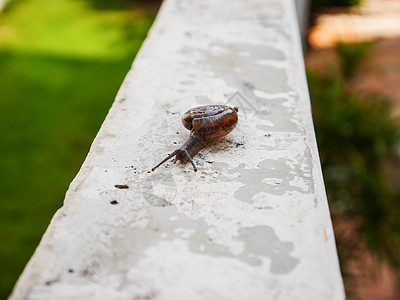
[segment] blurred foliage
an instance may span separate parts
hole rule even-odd
[[[362,95],[349,91],[347,84],[355,73],[358,66],[367,52],[369,44],[350,45],[340,44],[335,48],[340,60],[342,76],[336,78],[326,74],[319,74],[308,71],[308,79],[312,103],[314,121],[327,192],[333,217],[348,217],[360,220],[359,233],[368,248],[396,267],[400,266],[400,187],[390,184],[390,173],[387,166],[394,168],[400,167],[399,158],[400,136],[400,122],[393,117],[391,107],[387,100],[375,95]],[[337,242],[341,243],[339,236]]]
[[[69,184],[78,171],[101,124],[157,12],[157,2],[150,5],[144,1],[106,0],[10,0],[0,16],[0,152],[0,225],[1,229],[0,258],[0,299],[6,299],[19,275],[32,254],[56,209],[60,207]]]
[[[358,67],[362,62],[365,57],[368,53],[373,43],[371,42],[363,42],[354,44],[342,43],[338,43],[336,47],[336,51],[339,57],[340,61],[340,66],[344,79],[347,80],[351,79]]]
[[[311,13],[315,13],[323,9],[332,8],[338,8],[336,7],[346,8],[354,6],[358,6],[364,1],[362,0],[311,0]]]

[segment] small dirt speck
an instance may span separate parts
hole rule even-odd
[[[115,185],[116,188],[121,189],[127,189],[130,187],[127,185]]]
[[[114,200],[113,200],[109,203],[113,205],[119,204],[118,203],[118,201]]]
[[[58,279],[52,279],[54,280],[49,280],[45,282],[46,285],[50,285],[58,281]]]
[[[73,273],[75,271],[72,269],[68,269],[68,273]]]
[[[244,146],[244,142],[238,142],[236,143],[235,144],[236,149],[237,148],[241,146]]]

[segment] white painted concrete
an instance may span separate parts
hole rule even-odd
[[[108,115],[82,167],[67,193],[64,205],[55,215],[39,246],[16,285],[10,299],[344,299],[344,294],[313,128],[294,3],[287,0],[208,0],[166,0],[150,33],[124,82]],[[190,164],[183,166],[169,163],[151,174],[150,169],[188,137],[179,117],[189,108],[205,104],[227,104],[240,107],[238,126],[230,135],[200,153],[195,159],[199,170],[196,174]],[[118,185],[128,185],[129,189],[117,189]]]

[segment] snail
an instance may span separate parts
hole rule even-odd
[[[178,161],[185,163],[190,162],[196,173],[197,169],[192,158],[201,150],[206,147],[209,143],[230,133],[236,126],[238,119],[237,110],[238,112],[238,107],[230,108],[232,107],[221,105],[207,105],[190,109],[183,115],[182,120],[184,127],[190,131],[189,139],[179,148],[174,151],[151,170],[153,171],[168,160],[175,156],[174,164]]]

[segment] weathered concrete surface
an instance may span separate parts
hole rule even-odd
[[[118,94],[116,100],[91,148],[89,155],[67,193],[64,205],[56,214],[35,253],[15,287],[11,299],[343,299],[344,295],[313,129],[297,24],[293,2],[280,0],[188,1],[166,0],[151,32]],[[194,158],[199,170],[196,174],[190,164],[185,166],[168,163],[153,173],[147,172],[189,136],[180,123],[180,116],[189,108],[203,104],[226,103],[240,107],[238,126],[230,135]],[[117,184],[128,185],[129,189],[117,189]]]

